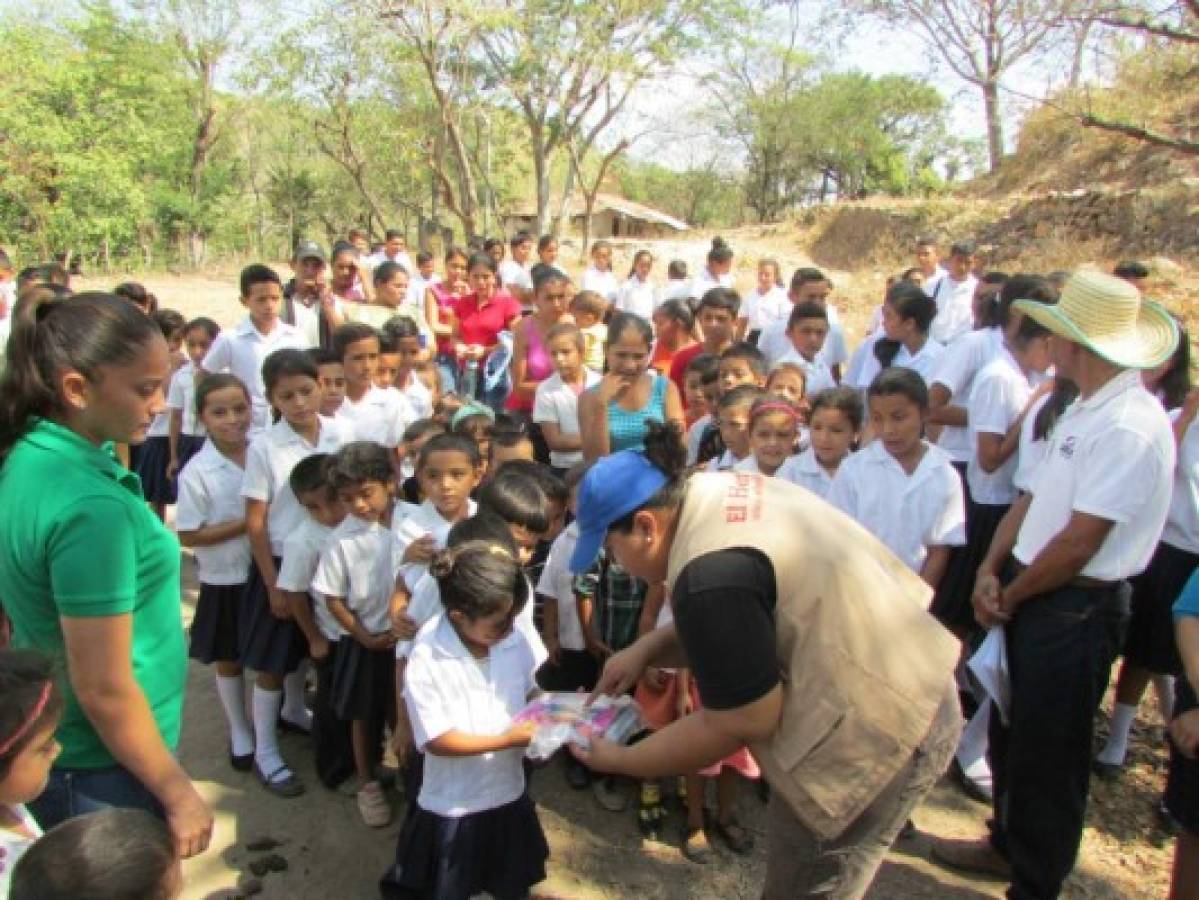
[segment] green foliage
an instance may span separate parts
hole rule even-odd
[[[744,202],[743,188],[736,174],[721,171],[716,164],[692,166],[680,172],[654,163],[627,161],[615,172],[621,192],[629,199],[661,210],[698,228],[711,228],[741,224]]]

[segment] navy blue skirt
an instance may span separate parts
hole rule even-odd
[[[195,612],[190,631],[189,657],[205,664],[240,661],[240,626],[246,591],[246,584],[224,585],[201,584]]]
[[[395,706],[395,649],[369,650],[352,637],[346,636],[339,641],[333,663],[332,690],[332,710],[338,718],[347,721],[366,721],[386,717]]]
[[[197,435],[179,434],[177,442],[178,467],[177,472],[181,472],[184,467],[201,449],[206,439],[204,435]],[[178,476],[176,473],[176,481]]]
[[[252,564],[246,588],[240,624],[240,656],[243,666],[254,671],[283,676],[295,670],[308,651],[307,643],[302,632],[293,619],[278,619],[271,613],[267,589],[256,564]],[[281,563],[281,558],[274,558],[277,571]]]
[[[176,502],[176,482],[166,476],[169,462],[169,439],[165,436],[148,437],[140,446],[133,469],[140,478],[145,499],[150,502],[169,505]]]
[[[1199,837],[1199,760],[1184,757],[1171,742],[1170,749],[1170,765],[1164,802],[1171,815],[1191,834]],[[1176,696],[1175,715],[1194,709],[1199,703],[1186,678],[1182,677],[1176,680]]]
[[[1190,577],[1199,565],[1199,556],[1164,543],[1159,543],[1145,571],[1132,579],[1131,613],[1124,647],[1124,655],[1127,660],[1152,672],[1182,675],[1182,665],[1176,645],[1172,607]]]
[[[971,497],[966,503],[966,545],[953,548],[944,575],[936,590],[930,611],[945,627],[962,637],[968,637],[980,630],[974,614],[972,598],[978,570],[988,551],[998,525],[1011,506],[975,503]]]
[[[313,742],[315,765],[318,776],[326,787],[334,789],[352,775],[355,770],[350,723],[338,718],[332,709],[332,688],[334,664],[340,643],[344,642],[345,638],[338,641],[330,640],[330,654],[322,661],[313,661],[316,678],[316,691],[312,710],[313,718],[311,734]],[[378,741],[373,741],[371,746],[378,746],[381,739],[381,733]]]
[[[459,818],[443,817],[422,809],[417,802],[411,803],[399,836],[395,862],[380,882],[381,896],[389,898],[435,898],[439,900],[465,900],[484,891],[499,900],[511,900],[526,897],[531,887],[545,879],[549,849],[532,800],[526,794],[506,805]]]

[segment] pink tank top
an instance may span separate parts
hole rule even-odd
[[[544,380],[554,373],[553,363],[540,332],[532,320],[526,323],[526,380],[540,382]],[[520,397],[514,390],[505,403],[505,408],[509,410],[532,412],[534,397]]]

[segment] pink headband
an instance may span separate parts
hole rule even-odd
[[[25,737],[31,728],[40,718],[48,702],[53,684],[47,681],[44,685],[38,699],[26,720],[22,724],[9,738],[0,745],[0,756],[4,755],[14,746]]]
[[[777,412],[785,413],[794,420],[799,421],[799,414],[791,404],[780,401],[770,401],[757,405],[751,412],[751,419],[760,415]]]

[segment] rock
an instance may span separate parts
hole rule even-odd
[[[238,881],[237,888],[237,896],[240,898],[247,898],[260,894],[263,890],[263,884],[259,878],[244,876]]]
[[[253,875],[260,878],[271,872],[277,872],[286,871],[289,867],[287,860],[283,857],[274,853],[249,861],[249,869]]]
[[[264,835],[248,840],[245,844],[246,849],[250,852],[264,852],[273,850],[283,845],[281,842],[268,835]]]

